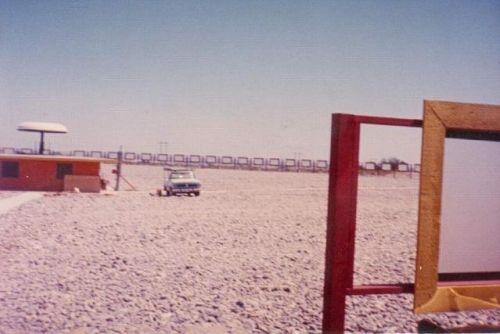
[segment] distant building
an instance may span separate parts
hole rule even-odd
[[[110,159],[103,159],[67,156],[31,155],[15,154],[0,154],[0,190],[13,190],[54,191],[73,190],[77,187],[80,192],[99,192],[101,188],[100,169],[102,163],[109,163],[113,164],[117,161]]]

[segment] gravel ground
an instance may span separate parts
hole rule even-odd
[[[0,191],[0,200],[11,197],[16,196],[19,194],[20,194],[20,192],[10,191]]]
[[[319,333],[321,328],[322,299],[328,175],[322,174],[263,172],[220,170],[198,170],[198,176],[204,184],[201,197],[179,197],[161,198],[149,195],[162,184],[162,169],[158,167],[124,166],[124,175],[139,190],[130,192],[124,182],[120,192],[96,194],[51,193],[0,216],[0,333]],[[360,178],[355,283],[409,282],[413,280],[418,182],[417,178],[364,176]],[[355,332],[415,332],[418,319],[411,311],[412,295],[349,297],[348,304],[347,330]],[[499,325],[499,311],[463,312],[425,316],[446,326],[488,322]],[[111,176],[109,168],[103,173]]]

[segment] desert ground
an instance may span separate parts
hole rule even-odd
[[[49,193],[0,215],[0,333],[321,333],[328,174],[201,169],[196,174],[203,184],[201,197],[160,197],[149,195],[162,185],[163,171],[161,167],[143,166],[124,166],[124,176],[138,189],[133,191],[123,181],[119,192],[108,191],[98,194],[70,193]],[[359,176],[359,190],[355,284],[412,282],[414,269],[418,195],[418,177],[388,176]],[[417,316],[412,313],[412,295],[354,296],[348,299],[346,330],[352,332],[416,332],[418,319],[430,319],[446,327],[486,323],[500,325],[500,311],[460,312]],[[0,191],[0,201],[20,193]],[[109,166],[102,173],[114,184]]]

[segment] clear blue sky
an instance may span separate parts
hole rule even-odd
[[[167,141],[169,153],[294,157],[299,151],[302,158],[324,159],[329,157],[330,115],[336,112],[421,119],[424,98],[500,105],[500,1],[148,1],[4,1],[0,1],[0,146],[33,147],[38,138],[35,134],[15,131],[21,121],[59,121],[70,129],[70,134],[48,136],[51,148],[56,150],[87,149],[116,150],[121,144],[128,151],[159,152],[159,141]],[[412,163],[419,160],[420,130],[366,126],[363,132],[362,161],[395,155]]]

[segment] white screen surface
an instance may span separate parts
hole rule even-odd
[[[439,273],[494,272],[500,272],[500,142],[475,140],[456,139],[446,138],[445,145],[440,240],[439,260],[438,269]]]

